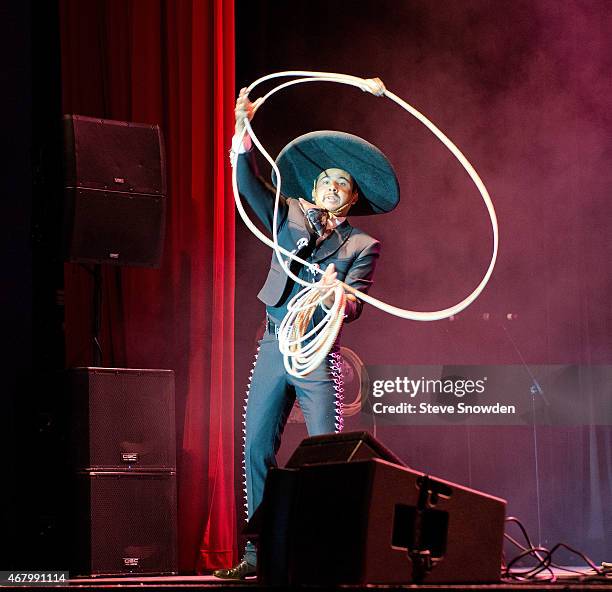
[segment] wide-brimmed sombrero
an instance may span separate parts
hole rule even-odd
[[[394,170],[387,158],[378,148],[357,136],[343,132],[325,130],[308,133],[293,140],[282,149],[276,160],[282,179],[281,190],[284,195],[291,197],[302,197],[312,201],[313,182],[321,172],[329,168],[339,168],[349,172],[357,184],[359,195],[358,202],[350,209],[350,215],[371,215],[389,212],[395,208],[399,202],[400,197],[398,180]],[[276,186],[276,175],[272,172],[272,181]]]

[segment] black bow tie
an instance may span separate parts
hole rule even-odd
[[[328,217],[328,213],[326,210],[318,208],[313,208],[306,210],[305,215],[308,229],[311,234],[315,234],[320,237],[323,236],[326,231]]]

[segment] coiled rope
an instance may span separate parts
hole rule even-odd
[[[279,349],[283,354],[286,371],[296,376],[304,376],[316,368],[330,351],[342,325],[346,303],[346,292],[367,303],[397,317],[418,321],[433,321],[448,318],[467,308],[482,292],[489,280],[496,262],[499,241],[497,218],[488,191],[475,169],[452,141],[422,113],[386,88],[380,81],[335,73],[303,71],[285,71],[267,75],[256,80],[246,89],[247,96],[259,85],[271,79],[289,77],[296,79],[279,84],[253,103],[253,116],[272,95],[293,85],[311,82],[333,82],[353,86],[377,96],[384,96],[396,103],[423,124],[439,139],[461,164],[476,186],[485,204],[490,218],[493,234],[493,251],[487,271],[472,293],[455,305],[441,310],[425,312],[414,311],[393,306],[365,294],[338,280],[332,285],[323,289],[319,283],[307,282],[292,273],[287,262],[291,259],[299,262],[315,274],[323,274],[322,270],[278,245],[277,223],[282,181],[281,174],[274,160],[265,149],[253,131],[249,119],[245,117],[243,131],[234,138],[232,144],[232,185],[237,209],[246,226],[265,244],[274,249],[277,259],[286,274],[304,288],[288,303],[288,311],[279,329]],[[273,168],[277,179],[272,229],[272,240],[258,230],[249,218],[244,209],[238,192],[236,166],[237,152],[247,131],[256,146]],[[323,308],[326,316],[312,330],[306,331],[316,307],[320,304]],[[323,302],[333,291],[335,303],[329,308],[325,307]],[[282,255],[288,258],[286,262]]]

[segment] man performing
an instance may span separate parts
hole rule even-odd
[[[362,292],[369,291],[380,250],[380,243],[359,229],[352,227],[346,219],[349,212],[354,215],[371,215],[392,211],[399,202],[399,188],[396,176],[388,160],[376,147],[355,136],[340,132],[324,131],[310,133],[295,139],[282,150],[276,161],[281,173],[283,195],[278,209],[278,244],[310,263],[315,263],[325,271],[319,283],[324,294],[336,278]],[[278,329],[287,311],[287,303],[303,288],[286,275],[273,252],[271,265],[266,281],[258,296],[266,305],[266,331],[260,343],[247,399],[245,429],[245,481],[249,519],[261,501],[268,468],[276,465],[275,457],[286,421],[296,398],[300,404],[310,436],[340,431],[342,427],[342,380],[338,337],[325,363],[303,377],[296,377],[286,372],[278,343]],[[275,193],[253,173],[250,162],[251,138],[245,135],[236,164],[240,193],[268,230],[272,232]],[[243,579],[256,573],[256,551],[254,545],[248,541],[243,559],[234,568],[214,571],[215,576],[227,579]],[[236,102],[236,138],[243,130],[245,117],[252,118],[253,106],[243,88]],[[344,314],[347,323],[360,317],[363,304],[349,293]],[[293,273],[307,282],[318,281],[310,269],[294,261],[286,261]],[[318,305],[311,322],[311,327],[323,318],[324,310]],[[326,297],[324,304],[331,307],[334,295]]]

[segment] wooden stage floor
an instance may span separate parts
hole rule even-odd
[[[601,590],[612,591],[612,577],[606,579],[602,577],[596,578],[589,575],[589,570],[582,568],[571,568],[581,571],[582,576],[556,570],[557,580],[554,584],[545,580],[525,582],[503,582],[495,584],[468,585],[428,584],[418,586],[409,584],[403,585],[331,586],[313,586],[294,588],[311,592],[338,591],[354,592],[383,590],[387,592],[406,590],[425,590],[433,592],[469,590],[474,591],[535,591],[586,590],[590,591]],[[93,590],[119,588],[123,589],[160,590],[167,592],[171,590],[209,590],[219,592],[226,590],[234,592],[257,592],[261,590],[278,590],[282,588],[270,588],[258,584],[256,578],[252,578],[238,582],[223,580],[209,576],[171,576],[123,577],[104,577],[72,579],[62,585],[54,585],[53,588],[72,588],[82,590]],[[25,586],[9,586],[21,589]]]

